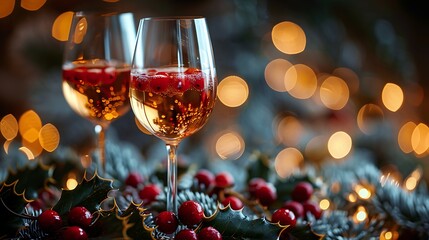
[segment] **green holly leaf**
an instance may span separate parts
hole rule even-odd
[[[323,239],[324,236],[316,233],[312,231],[311,226],[308,224],[297,224],[295,227],[290,230],[289,234],[295,238],[298,239],[315,240],[319,240]]]
[[[72,207],[77,206],[82,206],[86,208],[91,212],[96,212],[99,208],[102,201],[106,199],[109,191],[113,189],[113,181],[99,177],[96,172],[91,179],[87,179],[85,175],[82,181],[75,189],[71,190],[63,190],[60,198],[57,204],[52,208],[56,211],[61,215],[63,215],[69,211]]]
[[[5,183],[9,184],[18,181],[15,188],[17,192],[25,192],[25,197],[28,199],[36,199],[38,196],[38,191],[46,186],[48,181],[52,181],[52,177],[51,179],[53,169],[52,167],[46,166],[40,162],[34,167],[30,167],[28,164],[26,167],[19,169],[15,172],[10,171]]]
[[[288,178],[276,181],[275,186],[275,187],[277,191],[278,201],[283,202],[291,199],[291,194],[293,190],[297,183],[302,182],[308,182],[312,184],[313,188],[318,189],[320,188],[320,186],[316,184],[314,180],[311,176],[307,175],[294,175]]]
[[[151,232],[154,230],[147,227],[143,223],[145,219],[150,214],[142,214],[145,210],[134,203],[132,202],[125,212],[120,216],[123,220],[123,221],[126,226],[126,237],[128,237],[132,239],[152,239]]]
[[[217,229],[222,235],[223,239],[267,239],[277,239],[282,230],[286,228],[279,225],[275,224],[269,222],[264,218],[251,219],[243,214],[242,211],[238,211],[234,210],[228,206],[224,208],[219,208],[215,214],[204,221],[201,227],[211,226]]]
[[[270,176],[271,170],[271,165],[270,160],[268,155],[263,154],[259,152],[257,152],[253,154],[253,158],[252,158],[248,161],[250,162],[248,166],[247,167],[247,182],[248,182],[253,178],[262,178],[268,181]]]
[[[9,237],[14,237],[13,235],[11,236],[8,234],[16,233],[19,228],[23,226],[23,219],[19,216],[13,213],[21,214],[24,210],[25,206],[30,202],[25,197],[24,192],[18,193],[16,188],[18,180],[10,184],[3,183],[0,189],[0,225],[1,223],[0,232],[0,238],[8,236]]]

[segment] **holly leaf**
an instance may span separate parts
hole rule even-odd
[[[145,210],[134,203],[132,202],[125,212],[121,216],[126,227],[125,229],[126,237],[128,237],[132,239],[152,239],[151,232],[154,230],[147,227],[143,224],[145,218],[149,216],[149,214],[142,214]]]
[[[247,182],[248,182],[253,178],[262,178],[266,180],[268,180],[270,175],[271,168],[270,167],[270,161],[268,156],[259,152],[257,152],[253,154],[254,158],[249,161],[250,163],[247,168],[247,175],[248,177]]]
[[[38,191],[46,186],[47,182],[52,180],[51,175],[52,177],[53,168],[48,166],[44,165],[40,162],[34,167],[30,167],[28,164],[26,167],[19,169],[15,172],[10,171],[5,183],[9,184],[17,181],[16,188],[15,186],[17,192],[25,192],[25,197],[28,199],[36,199],[38,196]]]
[[[91,179],[87,179],[85,175],[82,181],[75,189],[71,190],[63,190],[60,198],[56,205],[52,208],[56,211],[61,215],[63,215],[69,211],[72,207],[77,206],[82,206],[86,208],[91,212],[96,212],[99,208],[102,201],[106,199],[109,191],[113,189],[113,181],[99,177],[96,172]]]
[[[16,189],[17,184],[18,180],[10,184],[3,183],[0,190],[0,225],[1,223],[0,231],[0,238],[7,236],[14,237],[14,235],[17,231],[23,224],[23,219],[15,213],[21,214],[24,210],[25,206],[30,202],[25,197],[24,192],[18,193]]]
[[[314,180],[308,175],[293,175],[288,178],[279,180],[275,182],[275,187],[277,191],[278,200],[280,200],[280,202],[283,202],[291,199],[291,194],[293,190],[297,183],[302,182],[308,182],[312,184],[313,188],[318,189],[320,188],[320,186],[316,184]]]
[[[223,239],[255,239],[253,240],[262,239],[277,239],[280,234],[282,230],[286,229],[286,227],[283,227],[277,224],[270,223],[264,218],[251,219],[243,214],[241,210],[238,211],[231,209],[229,205],[224,208],[219,208],[217,212],[210,217],[204,220],[203,224],[200,227],[212,226],[218,230],[222,235]]]
[[[308,224],[297,224],[295,227],[290,230],[289,234],[293,236],[294,238],[298,239],[315,240],[319,240],[323,239],[324,236],[316,233],[312,231],[311,226]]]

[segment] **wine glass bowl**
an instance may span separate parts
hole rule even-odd
[[[176,179],[177,163],[176,148],[183,139],[192,135],[205,125],[215,104],[217,80],[213,52],[205,18],[201,17],[172,17],[170,18],[145,18],[140,20],[137,37],[136,46],[133,57],[130,85],[130,100],[132,109],[136,117],[143,126],[154,135],[165,142],[168,154],[167,185],[167,210],[177,213],[177,204],[176,197],[177,187]]]
[[[135,40],[135,27],[133,13],[106,14],[93,12],[76,12],[73,16],[68,40],[65,45],[64,58],[62,69],[62,91],[67,102],[77,114],[87,119],[95,124],[95,131],[98,136],[98,144],[100,165],[105,171],[105,162],[104,143],[105,131],[114,120],[126,114],[130,110],[129,97],[129,88],[131,61]]]

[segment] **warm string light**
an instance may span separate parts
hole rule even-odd
[[[332,134],[328,141],[328,150],[332,157],[336,159],[340,159],[345,157],[350,153],[352,146],[352,140],[350,136],[346,132],[340,131],[333,134]]]
[[[243,139],[239,133],[232,131],[228,131],[228,132],[221,134],[221,135],[217,140],[215,145],[216,151],[216,152],[220,158],[225,160],[228,159],[234,160],[239,158],[243,153],[245,149],[245,144]]]
[[[275,170],[279,177],[284,178],[288,177],[289,176],[294,172],[299,169],[304,160],[304,158],[302,154],[298,149],[294,148],[285,148],[279,152],[275,158],[274,163]]]
[[[78,183],[76,176],[77,175],[73,173],[69,173],[68,177],[66,181],[66,189],[71,190],[75,189],[77,187]]]
[[[384,229],[380,234],[380,240],[397,240],[399,236],[399,234],[396,230]]]
[[[353,216],[353,218],[354,222],[359,223],[366,221],[368,217],[368,214],[366,208],[363,206],[358,206],[357,210],[356,211]]]

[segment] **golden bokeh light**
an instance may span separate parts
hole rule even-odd
[[[22,142],[22,146],[29,150],[32,154],[32,158],[30,159],[29,157],[29,160],[31,160],[37,157],[43,152],[43,148],[38,140],[32,142],[28,141],[24,138],[20,141]]]
[[[59,132],[55,126],[49,123],[48,123],[41,128],[39,134],[39,140],[40,144],[43,148],[45,150],[49,152],[53,152],[58,146],[59,145],[60,137]]]
[[[330,201],[327,199],[323,199],[319,202],[319,206],[321,210],[325,210],[329,209],[330,205]]]
[[[342,67],[340,67],[333,70],[332,75],[336,76],[342,79],[347,83],[349,90],[351,94],[359,92],[360,82],[358,75],[352,70],[348,68]]]
[[[366,200],[370,198],[372,194],[370,190],[367,188],[359,184],[356,184],[354,187],[354,191],[356,192],[359,197],[359,198],[364,199]]]
[[[400,129],[398,135],[398,143],[401,150],[405,153],[410,153],[414,150],[413,149],[411,141],[413,132],[417,125],[413,122],[410,121],[410,122],[405,123]]]
[[[323,104],[328,108],[335,110],[339,110],[343,108],[347,103],[349,99],[349,89],[347,85],[342,78],[331,76],[325,79],[322,83],[320,87],[320,98]]]
[[[271,34],[273,43],[276,48],[280,51],[287,54],[296,54],[300,53],[305,50],[306,44],[306,37],[305,33],[302,28],[298,25],[292,22],[288,21],[284,21],[277,24],[273,27]]]
[[[21,7],[27,10],[32,11],[36,11],[40,9],[46,2],[46,0],[21,0]]]
[[[90,155],[86,154],[82,156],[81,156],[80,160],[83,168],[87,168],[91,166],[92,162],[92,157],[91,159]]]
[[[19,150],[24,153],[27,157],[28,160],[34,160],[35,156],[33,154],[31,150],[25,147],[20,147]]]
[[[321,163],[329,154],[326,143],[327,141],[327,137],[325,136],[316,136],[307,142],[307,144],[305,148],[305,156],[312,161],[316,163]]]
[[[382,101],[385,107],[389,110],[393,112],[395,112],[402,106],[404,98],[404,95],[402,90],[401,87],[393,83],[386,83],[382,91]]]
[[[275,169],[278,176],[282,178],[286,178],[289,176],[298,169],[299,169],[304,160],[304,158],[302,154],[298,149],[294,148],[286,148],[279,152],[275,158]]]
[[[283,118],[277,123],[275,123],[276,125],[276,130],[275,134],[278,141],[284,145],[287,146],[297,146],[303,133],[304,129],[304,128],[297,118],[296,118],[292,116],[287,116]]]
[[[234,132],[228,132],[221,135],[216,142],[215,146],[216,152],[222,159],[230,159],[234,160],[239,158],[243,153],[245,149],[245,144],[243,138],[238,133]]]
[[[9,115],[4,116],[1,121],[0,124],[0,129],[3,137],[7,140],[11,140],[15,138],[17,136],[18,132],[18,122],[16,118],[11,114],[7,114]]]
[[[403,188],[404,188],[409,191],[413,191],[416,188],[422,177],[423,173],[422,169],[418,168],[417,168],[406,178],[403,184]]]
[[[422,155],[428,150],[429,146],[429,128],[426,124],[422,123],[419,123],[414,129],[412,134],[411,137],[411,144],[414,151],[417,155]]]
[[[66,187],[68,190],[72,190],[76,188],[78,186],[78,182],[75,175],[76,174],[70,173],[67,180],[66,181]]]
[[[37,114],[37,113],[32,110],[30,110],[26,112],[19,118],[19,132],[24,139],[29,142],[33,142],[37,140],[39,135],[39,132],[42,126],[42,123],[40,118]]]
[[[3,18],[8,16],[13,12],[15,5],[15,0],[3,0],[0,5],[0,18]]]
[[[372,104],[367,104],[363,106],[362,106],[359,111],[357,117],[357,124],[359,128],[363,133],[367,134],[371,134],[377,127],[379,122],[383,120],[384,116],[384,114],[382,110],[378,105]]]
[[[53,24],[52,27],[52,37],[60,41],[66,41],[68,40],[71,26],[71,23],[74,12],[70,11],[61,14],[55,19]]]
[[[86,18],[81,18],[77,24],[76,25],[75,29],[71,29],[73,32],[74,30],[73,38],[73,42],[77,44],[83,43],[82,42],[86,34],[87,30],[87,23],[88,25]]]
[[[313,96],[317,88],[317,79],[316,75],[313,70],[309,67],[303,64],[298,64],[288,69],[285,75],[285,82],[286,88],[290,95],[298,99],[307,99]]]
[[[397,240],[399,237],[399,233],[397,231],[393,230],[390,230],[387,229],[383,230],[380,234],[380,238],[378,239],[383,240]]]
[[[362,222],[366,220],[368,216],[367,212],[365,207],[361,206],[359,206],[356,211],[353,218],[355,222]]]
[[[278,92],[285,92],[287,91],[285,83],[285,75],[288,70],[294,65],[290,63],[290,62],[284,59],[275,59],[270,62],[267,65],[264,72],[265,80],[270,88]],[[296,76],[290,79],[292,80],[296,80]],[[293,85],[295,84],[294,82]]]
[[[7,155],[9,151],[9,147],[12,141],[10,140],[6,140],[4,144],[3,145],[4,150]]]
[[[333,134],[332,134],[328,141],[328,150],[332,157],[336,159],[340,159],[343,158],[349,154],[351,150],[352,146],[352,140],[350,136],[346,132],[340,131]]]
[[[221,81],[218,86],[217,91],[218,96],[220,101],[225,105],[229,107],[238,107],[244,104],[248,98],[249,94],[249,89],[247,83],[241,78],[237,76],[228,76]]]

